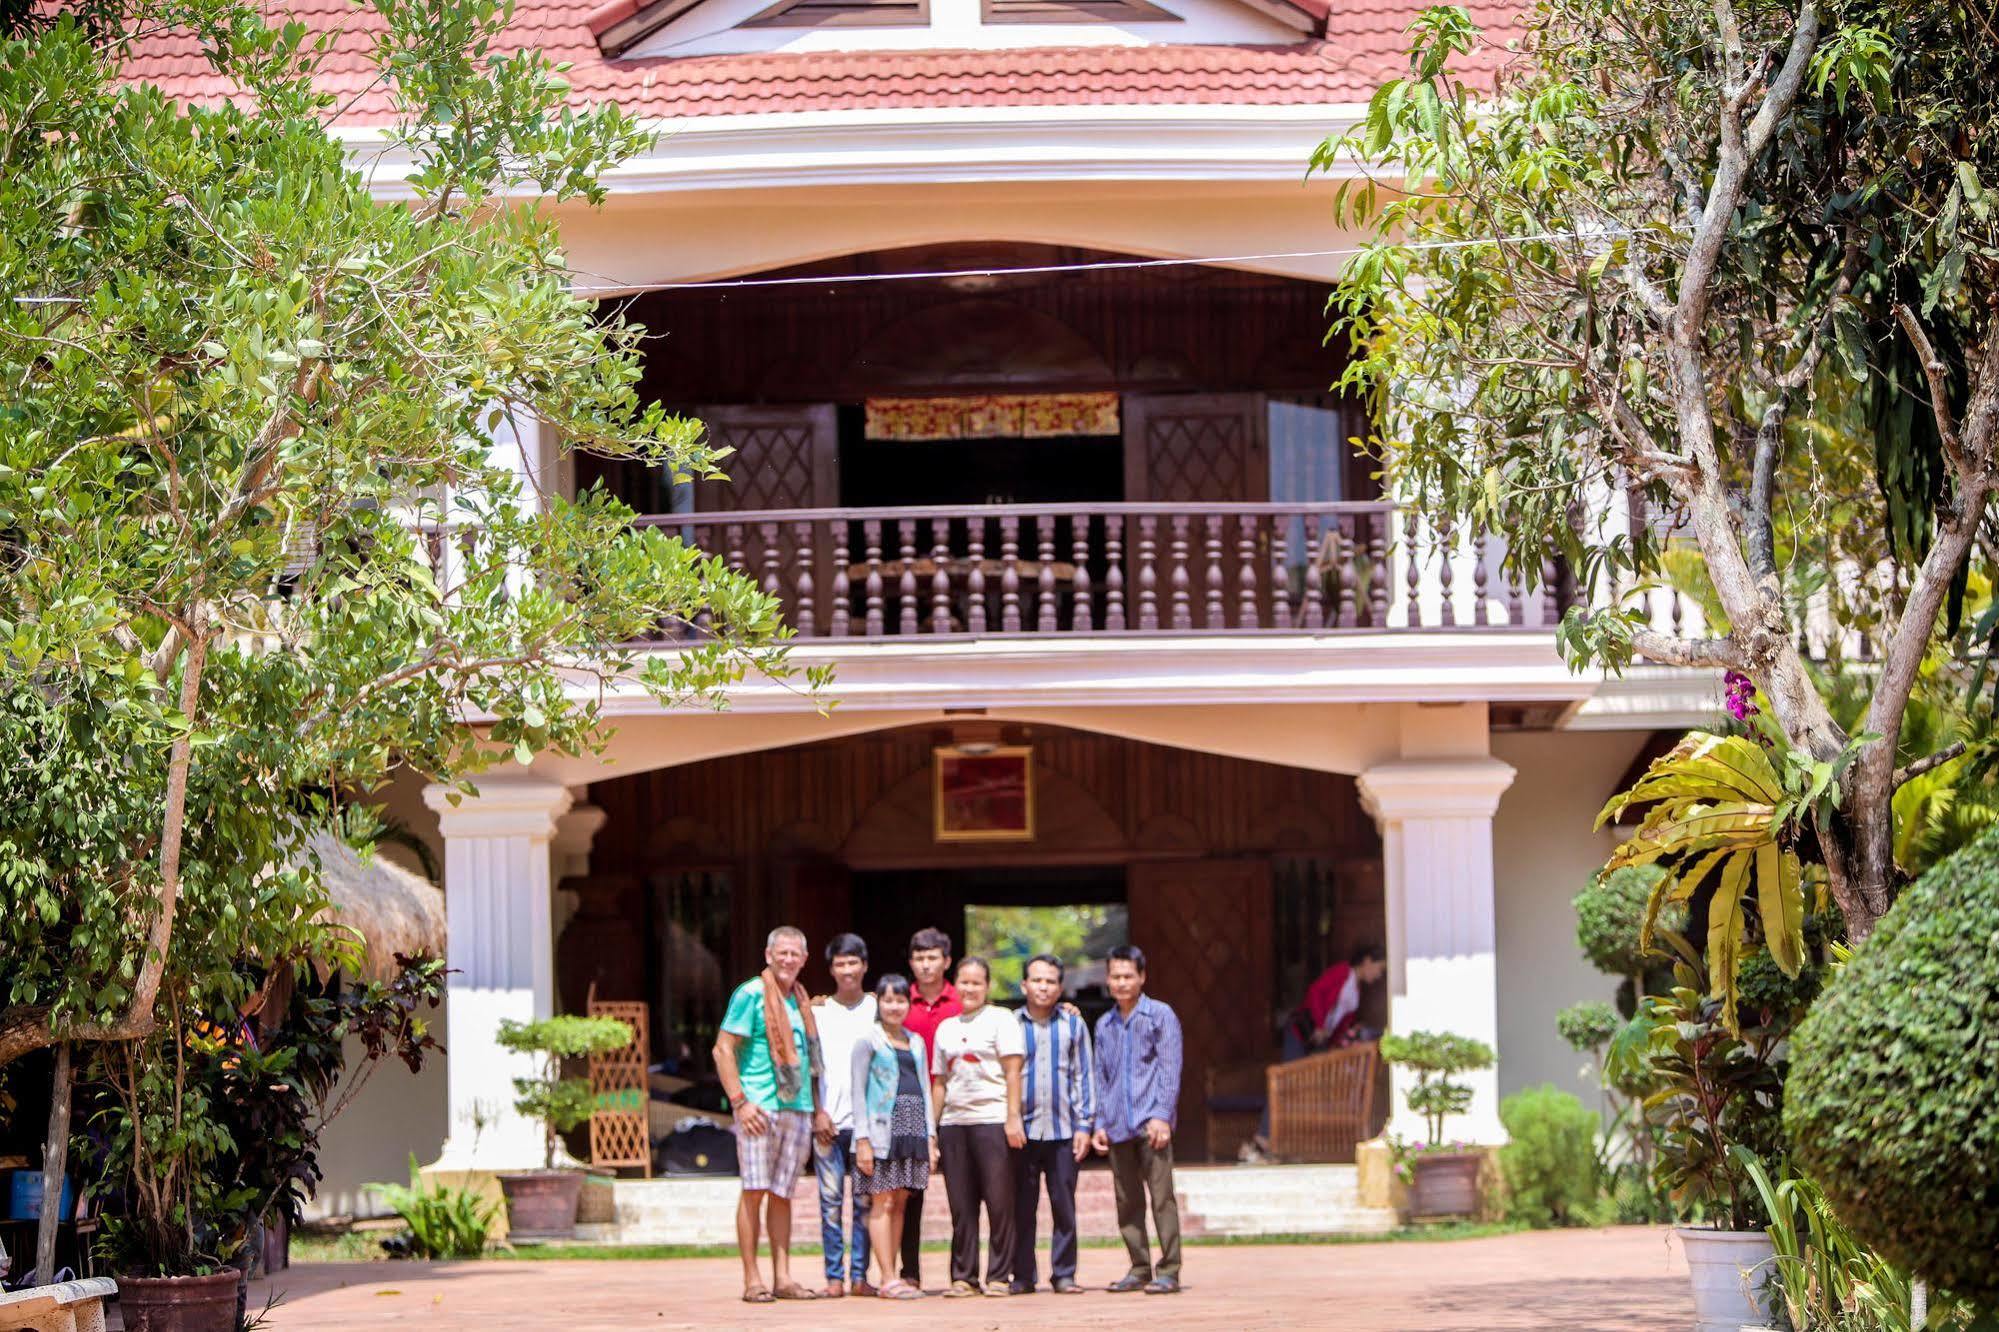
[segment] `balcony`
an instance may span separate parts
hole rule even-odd
[[[644,516],[640,519],[724,559],[784,602],[787,623],[806,641],[1171,636],[1322,635],[1553,628],[1572,600],[1552,561],[1536,589],[1524,588],[1499,570],[1500,542],[1484,536],[1437,541],[1415,514],[1384,502],[1270,503],[1228,502],[774,510]]]

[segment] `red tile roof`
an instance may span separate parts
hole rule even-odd
[[[914,107],[1105,105],[1304,105],[1363,101],[1380,83],[1406,68],[1406,26],[1418,6],[1405,0],[1353,0],[1328,12],[1324,38],[1282,46],[1153,45],[989,50],[869,51],[804,54],[766,53],[640,59],[604,57],[590,26],[603,0],[520,0],[504,49],[536,48],[569,66],[576,101],[616,100],[636,116],[659,117]],[[351,106],[342,123],[381,124],[392,115],[385,90],[370,83],[375,70],[368,54],[380,25],[372,11],[343,0],[279,0],[275,17],[303,20],[312,30],[339,33],[323,65],[322,83]],[[184,101],[219,100],[231,90],[208,66],[191,36],[168,34],[145,40],[128,66],[128,74]],[[1473,4],[1494,42],[1507,40],[1518,4]]]

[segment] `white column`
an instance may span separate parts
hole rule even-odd
[[[1419,1030],[1453,1032],[1478,1039],[1498,1051],[1495,900],[1491,825],[1500,797],[1515,776],[1510,765],[1488,756],[1389,761],[1363,772],[1357,780],[1363,804],[1377,820],[1383,837],[1390,995],[1390,1030],[1404,1034]],[[1464,1074],[1475,1090],[1471,1110],[1445,1124],[1447,1136],[1488,1144],[1505,1141],[1498,1118],[1497,1070]],[[1390,1133],[1417,1141],[1428,1135],[1422,1119],[1408,1112],[1404,1098],[1415,1077],[1395,1068]]]
[[[444,842],[448,941],[447,1037],[448,1137],[434,1170],[500,1170],[539,1167],[545,1159],[542,1127],[515,1114],[513,1078],[533,1074],[532,1058],[502,1050],[495,1039],[501,1020],[533,1021],[554,1011],[551,844],[573,797],[562,784],[523,775],[480,780],[478,794],[460,797],[450,786],[430,785],[423,794],[427,805],[438,813]]]

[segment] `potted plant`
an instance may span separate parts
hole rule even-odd
[[[558,1136],[587,1122],[594,1106],[588,1079],[562,1077],[562,1060],[620,1049],[632,1041],[631,1027],[618,1019],[564,1015],[525,1023],[503,1020],[497,1039],[502,1048],[536,1057],[540,1063],[536,1076],[515,1078],[516,1112],[542,1122],[545,1128],[545,1161],[541,1170],[502,1172],[497,1176],[508,1211],[510,1237],[521,1239],[573,1238],[583,1177],[580,1171],[555,1168]]]
[[[1655,1131],[1655,1174],[1681,1212],[1701,1222],[1675,1227],[1688,1261],[1693,1288],[1697,1332],[1731,1332],[1770,1321],[1767,1290],[1773,1254],[1765,1205],[1746,1160],[1782,1161],[1781,1111],[1785,1065],[1780,1053],[1797,1009],[1777,994],[1773,1003],[1743,1003],[1738,1033],[1724,1019],[1724,1000],[1710,996],[1693,964],[1683,961],[1672,991],[1648,998],[1618,1043],[1641,1043],[1656,1088],[1645,1103]],[[1740,980],[1745,999],[1761,990],[1792,990],[1774,965],[1746,962]]]
[[[1473,1215],[1480,1209],[1479,1175],[1485,1156],[1474,1144],[1444,1140],[1444,1120],[1469,1108],[1474,1090],[1452,1075],[1492,1067],[1495,1056],[1489,1045],[1459,1034],[1418,1031],[1407,1035],[1385,1034],[1380,1047],[1386,1061],[1415,1071],[1418,1083],[1406,1093],[1406,1105],[1426,1120],[1427,1140],[1411,1144],[1398,1138],[1394,1144],[1398,1172],[1408,1185],[1413,1218]]]
[[[94,1130],[85,1163],[93,1194],[106,1200],[98,1254],[117,1281],[124,1326],[134,1332],[232,1332],[238,1325],[239,1292],[245,1277],[234,1264],[244,1245],[242,1217],[250,1194],[230,1182],[230,1139],[202,1072],[233,1039],[227,1026],[184,1019],[184,1010],[163,1005],[165,1019],[146,1037],[94,1047],[90,1067]]]

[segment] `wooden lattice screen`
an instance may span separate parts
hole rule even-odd
[[[649,1179],[651,1164],[647,1071],[649,1043],[649,1007],[643,1002],[592,1000],[588,1002],[589,1016],[615,1018],[629,1025],[634,1039],[622,1049],[589,1056],[589,1077],[594,1103],[589,1128],[591,1165],[598,1168],[639,1167]]]
[[[1357,1144],[1370,1135],[1379,1047],[1367,1042],[1270,1067],[1267,1072],[1272,1154],[1283,1160],[1309,1162],[1352,1162]]]

